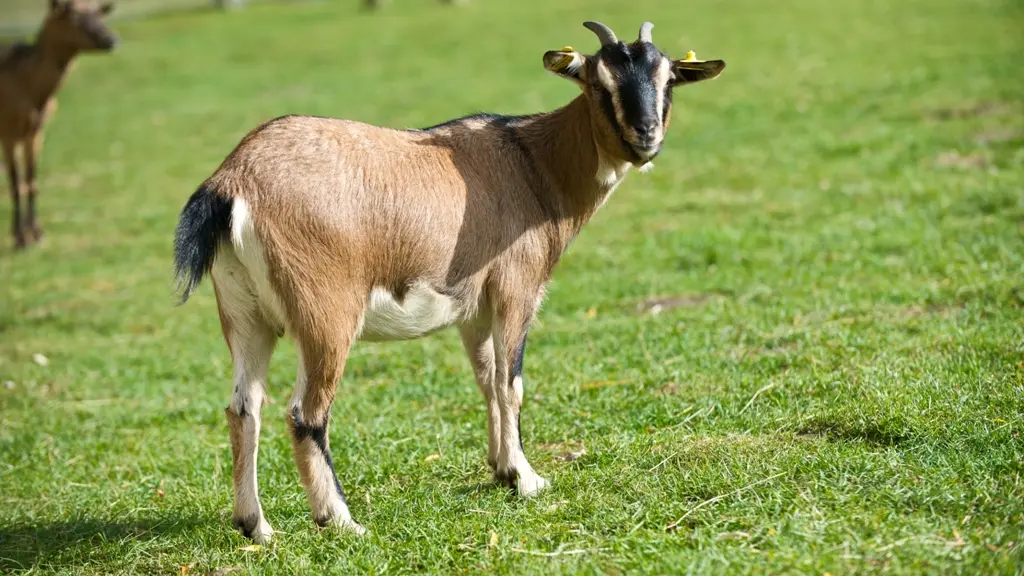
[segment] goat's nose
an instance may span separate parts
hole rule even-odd
[[[635,128],[638,137],[645,139],[648,139],[653,137],[657,129],[657,122],[652,120],[648,120],[643,122]]]

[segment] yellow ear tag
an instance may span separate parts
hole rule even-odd
[[[694,51],[692,50],[691,50],[686,53],[684,60],[683,58],[684,63],[685,62],[697,62],[697,59]]]
[[[564,52],[569,52],[570,54],[563,55],[561,59],[552,66],[552,70],[560,70],[566,67],[573,62],[574,58],[574,49],[570,46],[565,46],[559,51]]]

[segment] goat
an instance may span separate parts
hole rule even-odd
[[[258,500],[256,459],[269,360],[278,338],[288,331],[296,343],[300,365],[287,413],[295,460],[316,523],[363,532],[350,513],[333,466],[328,439],[329,411],[351,347],[356,340],[381,341],[419,338],[456,324],[487,407],[488,461],[496,480],[528,497],[548,485],[527,462],[521,439],[522,372],[527,332],[554,269],[566,247],[633,166],[646,166],[659,152],[669,122],[673,87],[717,77],[725,67],[724,61],[671,60],[651,42],[651,24],[645,22],[636,41],[624,44],[605,24],[585,22],[601,41],[600,51],[587,57],[569,47],[543,54],[544,68],[577,84],[583,94],[554,112],[524,116],[474,115],[419,130],[395,130],[348,120],[290,115],[271,120],[252,130],[186,202],[175,231],[175,266],[183,304],[207,273],[211,274],[222,330],[233,361],[234,392],[226,413],[233,459],[234,497],[233,524],[247,537],[263,543],[273,534]]]
[[[16,248],[20,249],[42,239],[43,233],[36,216],[37,188],[37,165],[42,146],[44,125],[56,109],[55,96],[72,64],[72,60],[81,52],[112,51],[118,40],[104,22],[104,17],[113,10],[112,4],[95,5],[83,0],[50,0],[49,10],[34,43],[16,43],[0,56],[0,141],[13,203],[12,228]],[[17,159],[19,148],[23,162],[24,184],[19,174]],[[27,195],[27,206],[23,214],[22,197]]]

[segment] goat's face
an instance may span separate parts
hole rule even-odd
[[[117,43],[117,37],[104,21],[106,15],[113,11],[113,5],[109,3],[98,5],[86,0],[50,0],[50,9],[46,23],[65,46],[82,51],[111,51]]]
[[[644,23],[637,40],[628,44],[618,40],[610,29],[600,23],[586,22],[585,26],[597,34],[602,43],[600,50],[593,55],[585,56],[569,47],[545,53],[543,61],[546,69],[578,83],[591,104],[593,130],[603,150],[635,165],[641,165],[653,159],[659,152],[669,123],[672,104],[672,90],[677,86],[717,77],[725,67],[724,60],[698,61],[694,58],[673,61],[651,42],[651,24]]]

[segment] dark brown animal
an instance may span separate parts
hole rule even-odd
[[[477,115],[421,130],[400,131],[347,120],[294,116],[275,119],[250,132],[185,205],[176,231],[175,261],[185,300],[205,274],[211,272],[223,331],[234,365],[234,392],[227,413],[234,468],[234,524],[247,536],[262,543],[272,535],[258,499],[256,457],[269,360],[279,335],[289,331],[299,352],[299,370],[287,417],[300,476],[317,522],[363,532],[351,516],[333,466],[328,439],[329,411],[350,350],[356,340],[393,340],[417,338],[457,324],[487,406],[488,460],[497,480],[530,496],[548,484],[534,472],[524,453],[519,424],[523,395],[522,370],[527,331],[562,252],[633,166],[644,167],[658,154],[669,122],[673,87],[717,77],[726,65],[721,61],[671,60],[651,42],[651,24],[645,23],[636,42],[623,43],[603,24],[587,22],[603,43],[598,53],[587,57],[569,47],[544,54],[544,68],[577,84],[583,93],[562,109],[530,116]]]
[[[50,0],[49,10],[34,43],[17,43],[0,55],[0,141],[13,204],[12,234],[17,248],[23,248],[41,239],[43,234],[37,218],[37,166],[42,145],[44,124],[56,109],[55,95],[72,64],[73,59],[81,52],[111,51],[116,43],[116,37],[104,23],[104,18],[112,9],[111,3],[98,6],[85,0]],[[23,162],[19,171],[18,155]]]

